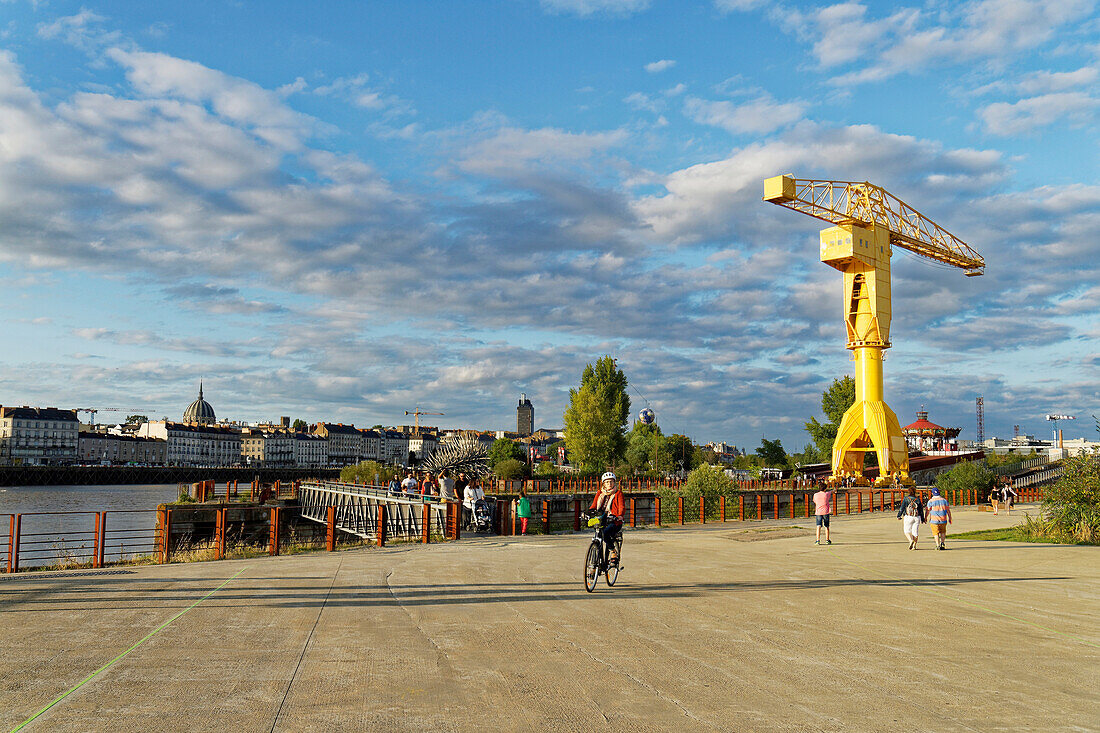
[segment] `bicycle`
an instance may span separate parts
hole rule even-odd
[[[603,574],[609,587],[613,587],[622,568],[621,564],[622,532],[614,539],[615,551],[618,561],[614,564],[609,562],[610,549],[603,539],[603,531],[607,524],[607,517],[605,513],[593,516],[585,515],[589,527],[594,529],[594,534],[586,554],[584,577],[585,590],[590,593],[594,591],[600,574]]]

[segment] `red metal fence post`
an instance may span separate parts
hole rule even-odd
[[[224,508],[216,510],[215,521],[215,559],[220,560],[224,558],[225,554],[225,528],[226,510]]]
[[[700,494],[699,501],[699,520],[701,524],[705,524],[706,519],[705,516],[705,496]]]
[[[386,521],[387,519],[386,504],[379,502],[377,516],[377,547],[385,547],[387,538],[387,528]]]
[[[724,523],[726,520],[726,496],[721,494],[720,499],[720,521]]]
[[[544,498],[542,506],[542,521],[545,533],[550,535],[550,502]]]
[[[270,526],[269,543],[269,555],[274,556],[279,554],[280,536],[280,530],[279,526],[280,522],[280,507],[270,507],[270,517],[269,522]]]
[[[327,506],[326,527],[326,549],[330,552],[335,551],[336,540],[335,519],[335,506]]]
[[[102,512],[97,512],[95,515],[93,547],[92,564],[92,568],[101,568],[101,538]]]
[[[18,571],[19,563],[19,541],[21,529],[21,514],[16,514],[11,517],[9,540],[8,567],[8,573],[13,573]]]
[[[738,498],[739,508],[739,520],[743,522],[745,518],[744,495],[740,494]]]
[[[163,513],[163,520],[161,528],[160,539],[161,543],[160,550],[160,564],[167,564],[170,562],[171,542],[172,533],[171,532],[171,509],[166,508]]]
[[[795,516],[795,495],[792,491],[789,496],[790,505],[789,508],[789,517],[793,519]]]
[[[756,520],[763,520],[762,513],[762,494],[758,493],[756,495]]]
[[[630,526],[635,528],[636,524],[636,499],[632,496],[630,499]]]
[[[678,521],[680,525],[684,525],[684,500],[683,496],[677,496],[678,512]]]
[[[778,494],[772,493],[773,509],[773,518],[777,520],[779,517],[779,505]]]
[[[804,507],[804,513],[806,518],[810,517],[810,493],[803,493]]]
[[[422,544],[430,544],[431,514],[430,505],[427,503],[422,504]]]
[[[654,497],[654,522],[656,526],[660,526],[661,522],[661,497],[658,495]]]

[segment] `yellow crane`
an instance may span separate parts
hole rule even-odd
[[[840,271],[844,277],[844,310],[848,348],[854,354],[856,400],[843,416],[832,450],[832,468],[835,481],[846,475],[862,476],[864,452],[875,452],[880,467],[878,484],[889,483],[895,473],[903,483],[910,483],[907,445],[896,416],[883,399],[882,353],[892,345],[889,336],[891,317],[890,262],[893,247],[899,247],[929,259],[963,269],[967,276],[982,275],[986,262],[974,249],[881,187],[865,182],[802,179],[784,175],[765,179],[763,200],[798,211],[834,225],[820,232],[820,260]]]

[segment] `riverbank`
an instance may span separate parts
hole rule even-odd
[[[220,482],[238,481],[246,484],[258,478],[261,483],[284,482],[313,478],[338,478],[340,468],[271,468],[235,467],[132,466],[0,466],[0,486],[20,486],[154,484],[174,484],[213,480]]]

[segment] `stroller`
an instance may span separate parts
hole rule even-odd
[[[472,511],[469,516],[467,521],[466,530],[472,532],[490,532],[492,529],[492,511],[488,502],[484,499],[478,499],[475,503]]]

